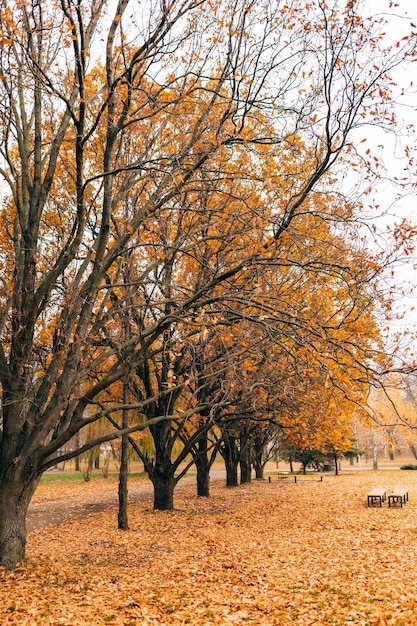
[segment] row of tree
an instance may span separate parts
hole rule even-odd
[[[390,311],[391,297],[379,280],[385,268],[410,250],[413,232],[406,223],[393,227],[383,246],[367,248],[362,211],[380,162],[370,154],[360,156],[351,138],[368,123],[394,130],[392,70],[411,61],[415,53],[413,33],[387,49],[380,20],[363,19],[356,1],[332,7],[323,2],[283,4],[278,1],[159,0],[147,8],[132,1],[79,0],[50,3],[28,0],[13,4],[0,0],[0,75],[1,173],[5,186],[0,242],[0,256],[3,266],[0,297],[2,418],[0,470],[0,564],[13,568],[25,555],[27,507],[44,471],[80,449],[63,455],[59,451],[78,432],[103,417],[109,421],[109,432],[87,446],[121,436],[125,455],[131,433],[149,428],[154,444],[154,456],[139,451],[155,488],[155,506],[171,507],[177,468],[188,450],[194,451],[202,486],[207,477],[208,432],[221,433],[225,455],[234,456],[233,439],[257,423],[277,423],[299,442],[309,433],[320,447],[328,436],[342,440],[347,418],[364,407],[368,390],[393,364],[383,342],[377,316]],[[172,450],[175,442],[182,442],[182,452],[173,461]]]

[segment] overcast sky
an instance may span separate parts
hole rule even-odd
[[[400,133],[389,133],[367,128],[366,134],[367,141],[359,147],[364,151],[369,148],[380,156],[387,167],[390,176],[404,177],[405,160],[404,149],[408,143],[415,155],[414,174],[410,176],[409,184],[401,190],[387,183],[379,185],[375,190],[374,197],[385,216],[378,224],[382,227],[391,221],[398,221],[406,216],[417,228],[417,66],[417,61],[404,69],[398,68],[392,76],[398,85],[398,94],[396,110]],[[382,15],[388,20],[387,39],[392,42],[410,33],[410,23],[415,24],[417,33],[417,0],[365,0],[365,6],[368,11],[368,16]],[[396,269],[396,283],[404,287],[407,295],[397,300],[398,310],[405,312],[404,320],[392,325],[396,329],[407,328],[417,333],[417,251],[409,260]],[[412,123],[416,129],[414,134],[406,127]],[[399,95],[403,86],[407,93],[406,97]]]

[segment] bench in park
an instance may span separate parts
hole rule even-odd
[[[388,507],[395,506],[399,506],[403,507],[403,506],[408,500],[408,491],[405,489],[397,488],[392,491],[388,496]]]
[[[273,475],[279,480],[287,479],[290,478],[290,474],[289,473],[279,472]],[[269,482],[272,482],[273,478],[272,476],[269,476],[268,479]]]
[[[377,505],[381,507],[383,502],[386,500],[386,490],[383,488],[374,488],[367,494],[368,507]]]

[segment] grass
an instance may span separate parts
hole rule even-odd
[[[49,472],[43,475],[33,498],[33,503],[44,503],[50,501],[68,500],[69,507],[71,501],[93,500],[97,503],[100,499],[100,494],[105,494],[111,492],[117,492],[118,486],[118,474],[115,472],[110,472],[108,478],[104,478],[100,472],[94,472],[90,480],[86,482],[81,472],[60,472]],[[132,471],[129,477],[129,484],[130,486],[150,483],[146,474],[139,471]]]
[[[86,482],[81,472],[59,472],[54,473],[50,472],[44,474],[41,479],[41,483],[47,484],[49,483],[82,482]],[[132,472],[128,475],[131,480],[147,478],[147,474],[144,472]],[[91,474],[91,480],[99,479],[103,479],[102,472],[96,471]],[[108,477],[110,479],[118,479],[118,472],[114,471],[115,472],[109,472]]]

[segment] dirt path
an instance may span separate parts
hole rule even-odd
[[[84,496],[81,501],[78,497],[76,501],[66,499],[62,499],[43,502],[32,502],[29,507],[27,519],[27,530],[31,531],[45,526],[54,525],[75,520],[105,510],[113,508],[116,510],[118,505],[118,494],[116,490],[99,492],[92,495]],[[143,502],[148,500],[151,506],[153,497],[152,490],[152,485],[144,484],[145,485],[136,486],[129,488],[129,503]]]
[[[114,509],[117,516],[118,498],[117,485],[114,490],[101,491],[93,494],[85,495],[80,499],[62,499],[39,502],[32,502],[29,507],[27,518],[27,530],[29,531],[48,526],[68,522],[95,514],[104,510]],[[151,508],[153,504],[153,488],[151,483],[145,481],[141,484],[129,486],[128,498],[129,504],[135,504],[141,502],[148,502]],[[175,493],[186,493],[195,494],[196,489],[195,482],[195,477],[190,476],[182,479],[175,489]],[[214,472],[217,476],[224,472]]]

